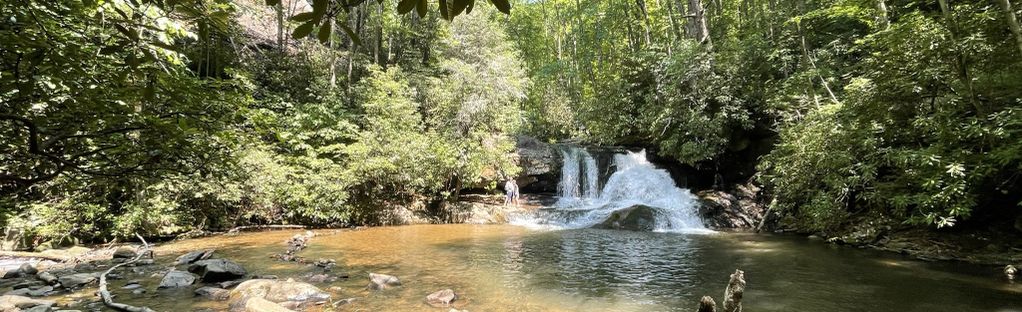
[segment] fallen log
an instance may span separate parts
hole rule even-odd
[[[304,229],[307,227],[303,225],[251,225],[249,226],[241,226],[235,227],[227,231],[226,233],[231,234],[235,234],[244,231],[256,230],[275,229]]]
[[[111,308],[119,311],[134,312],[154,312],[156,311],[146,307],[138,307],[121,303],[114,302],[112,297],[107,288],[107,275],[116,269],[122,266],[132,264],[138,261],[143,257],[147,255],[153,255],[147,242],[140,235],[136,234],[136,235],[142,242],[144,247],[143,251],[138,253],[132,260],[116,264],[112,266],[100,276],[99,292],[105,305]]]

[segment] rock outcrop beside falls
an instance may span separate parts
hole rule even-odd
[[[696,193],[702,202],[698,213],[706,226],[716,230],[737,229],[756,229],[767,214],[767,208],[761,188],[752,182],[748,182],[723,190],[706,190]]]
[[[553,145],[546,143],[534,138],[526,136],[516,136],[516,153],[518,164],[522,169],[522,171],[517,178],[517,182],[522,192],[529,193],[551,193],[557,191],[557,184],[560,178],[560,171],[562,164],[561,156]]]

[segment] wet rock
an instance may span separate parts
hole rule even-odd
[[[230,295],[230,291],[225,289],[213,287],[205,286],[206,287],[201,287],[195,290],[195,294],[201,296],[205,297],[212,300],[226,300]]]
[[[238,280],[233,280],[231,281],[226,281],[218,283],[216,284],[220,287],[218,288],[228,289],[232,288],[238,285],[244,281]]]
[[[58,277],[58,281],[61,286],[68,289],[72,289],[81,287],[92,283],[97,280],[96,275],[92,273],[77,273],[79,274],[74,274],[62,276]]]
[[[208,259],[197,261],[188,267],[188,271],[199,275],[204,282],[214,283],[241,278],[248,273],[241,266],[236,263],[223,259]]]
[[[79,272],[84,271],[95,271],[99,269],[95,264],[89,263],[85,262],[87,263],[80,263],[75,265],[74,270]]]
[[[256,275],[252,276],[252,279],[268,279],[275,280],[280,278],[276,275]]]
[[[316,274],[314,275],[313,275],[308,278],[308,282],[313,283],[328,283],[336,281],[338,278],[330,276],[331,275],[325,274]]]
[[[126,285],[121,287],[121,289],[130,290],[138,289],[143,287],[141,284],[137,283],[130,283]]]
[[[27,288],[20,288],[22,289],[17,289],[9,291],[4,293],[4,295],[17,296],[28,296],[28,295],[31,291],[31,289]]]
[[[38,271],[35,266],[30,263],[22,263],[18,268],[4,272],[3,271],[2,278],[5,279],[17,278],[19,277],[35,275]]]
[[[23,264],[19,266],[18,271],[19,271],[24,275],[34,275],[38,273],[38,271],[36,267],[30,263],[23,263]]]
[[[53,285],[57,283],[58,283],[58,278],[53,274],[49,272],[40,272],[36,274],[37,279],[47,284]]]
[[[44,286],[39,288],[31,290],[28,294],[29,296],[36,297],[40,297],[45,296],[54,290],[54,287],[50,286]]]
[[[25,281],[12,285],[12,288],[15,289],[28,288],[36,286],[42,286],[46,284],[43,281],[31,280],[29,281]]]
[[[656,208],[644,205],[636,205],[631,207],[615,211],[602,222],[594,226],[594,228],[609,229],[615,229],[637,231],[654,231],[656,218],[659,213]]]
[[[291,312],[292,310],[285,308],[278,304],[262,298],[255,297],[244,300],[244,302],[237,305],[233,305],[231,311],[258,312]]]
[[[172,270],[164,275],[158,287],[159,289],[166,288],[170,288],[185,287],[193,284],[196,280],[196,276],[188,272],[176,270]]]
[[[244,306],[244,302],[255,298],[264,299],[271,302],[287,306],[302,306],[318,304],[329,302],[330,298],[329,294],[310,284],[289,280],[285,281],[273,280],[256,279],[246,281],[240,284],[234,289],[230,291],[231,307]]]
[[[48,309],[56,304],[56,302],[51,300],[43,300],[30,298],[22,296],[4,295],[0,297],[0,311],[14,311],[31,309],[37,307],[41,307]]]
[[[457,297],[455,293],[452,289],[444,289],[431,294],[426,297],[426,300],[428,304],[434,307],[446,307],[450,305]]]
[[[316,266],[321,268],[325,271],[331,271],[336,265],[336,260],[332,259],[318,259],[315,263]]]
[[[176,260],[176,265],[192,264],[197,261],[202,260],[209,259],[212,255],[214,251],[213,249],[206,249],[208,250],[192,251],[180,256]]]
[[[353,303],[356,299],[357,298],[345,298],[332,303],[332,306],[336,307]]]
[[[112,257],[114,259],[130,259],[135,258],[138,254],[137,250],[134,248],[126,246],[122,246],[115,250]]]
[[[385,274],[369,273],[370,283],[368,286],[369,289],[380,290],[387,289],[394,286],[400,286],[401,284],[400,280],[397,277]]]
[[[282,261],[294,262],[298,262],[302,263],[305,262],[305,258],[295,255],[300,251],[306,248],[309,241],[316,235],[311,231],[307,231],[303,234],[295,234],[292,238],[287,241],[288,249],[282,254],[275,255],[276,258]]]

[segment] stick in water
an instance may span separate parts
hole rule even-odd
[[[100,276],[100,281],[99,292],[105,305],[111,308],[119,311],[136,312],[156,312],[148,307],[138,307],[114,302],[112,297],[107,288],[107,283],[106,279],[107,275],[119,267],[137,262],[144,256],[151,253],[149,245],[141,236],[136,233],[136,236],[142,241],[144,248],[135,258],[129,261],[123,262],[112,266]]]

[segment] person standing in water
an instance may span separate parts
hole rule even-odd
[[[504,186],[505,192],[506,192],[505,205],[509,205],[511,204],[518,205],[519,197],[519,192],[518,187],[515,180],[509,177],[506,182]]]

